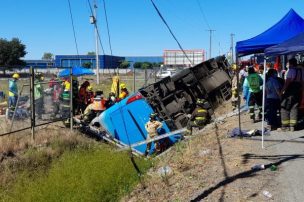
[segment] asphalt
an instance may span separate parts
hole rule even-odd
[[[261,153],[259,157],[261,159],[266,159],[270,161],[277,166],[278,170],[275,179],[273,179],[273,183],[271,183],[272,189],[275,193],[273,193],[273,201],[296,202],[300,202],[304,201],[304,130],[291,132],[271,131],[270,135],[264,137],[264,150],[261,143]],[[261,123],[257,123],[252,127],[257,128],[262,124]],[[253,137],[257,140],[261,140],[261,137]]]

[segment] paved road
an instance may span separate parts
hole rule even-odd
[[[273,162],[278,163],[278,174],[272,186],[276,186],[274,196],[274,200],[277,201],[300,202],[304,201],[304,130],[300,131],[290,132],[284,132],[272,131],[270,136],[265,136],[265,141],[264,143],[265,149],[263,153],[265,158],[267,158]],[[255,127],[262,125],[255,124]]]

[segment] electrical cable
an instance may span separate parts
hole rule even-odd
[[[174,39],[177,43],[180,49],[183,53],[192,66],[193,66],[193,64],[186,53],[177,39],[173,32],[164,18],[155,4],[153,0],[150,0],[152,4],[159,16],[162,20],[163,22],[166,26],[169,31]]]
[[[103,0],[103,4],[105,16],[107,28],[108,38],[109,45],[111,57],[113,55],[112,50],[111,39],[108,20],[107,14],[107,10],[106,7],[105,0]]]
[[[110,61],[110,67],[112,67],[112,60],[113,56],[112,58],[113,55],[111,42],[111,38],[110,33],[108,20],[107,13],[106,5],[105,0],[103,0],[103,4],[105,16],[107,29],[108,39],[110,51],[111,58]]]
[[[94,25],[97,31],[97,34],[99,41],[101,47],[103,52],[103,55],[105,55],[105,53],[102,43],[98,28],[97,24],[96,23],[95,21]],[[89,7],[91,12],[91,16],[93,16],[95,18],[95,16],[93,12],[92,6],[90,2],[90,0],[88,0]],[[97,19],[93,19],[95,20]]]
[[[205,22],[208,27],[209,30],[211,30],[211,28],[206,17],[205,12],[204,12],[200,2],[201,1],[197,0],[196,1],[198,5],[202,15]]]
[[[78,57],[79,57],[79,53],[78,46],[77,42],[75,29],[73,17],[72,12],[70,0],[68,0],[69,8],[70,15],[71,19],[72,26],[73,28],[74,40],[75,44]]]

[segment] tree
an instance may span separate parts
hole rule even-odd
[[[143,69],[151,69],[153,67],[152,63],[148,62],[144,62],[141,67]]]
[[[89,55],[95,55],[97,54],[93,51],[90,51],[86,54]]]
[[[127,61],[122,61],[119,66],[119,68],[124,69],[126,69],[130,67],[130,63]]]
[[[82,66],[86,68],[91,68],[92,67],[92,63],[90,62],[86,62],[82,63]]]
[[[133,66],[134,68],[139,69],[142,67],[142,62],[135,62]]]
[[[18,67],[19,68],[25,65],[26,64],[23,60],[19,59],[23,57],[26,55],[26,50],[25,52],[26,47],[25,45],[21,43],[21,41],[17,38],[12,38],[12,39],[10,42],[9,40],[0,38],[0,66],[4,74],[5,74],[5,70]]]
[[[53,54],[49,52],[45,52],[43,55],[42,60],[49,60],[49,61],[53,60],[53,56],[55,56]]]

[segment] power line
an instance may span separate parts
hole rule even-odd
[[[166,26],[169,31],[174,39],[177,43],[179,47],[187,59],[190,63],[192,66],[193,64],[186,53],[185,52],[181,45],[175,36],[168,24],[164,18],[155,4],[153,0],[150,0],[152,4],[159,16],[161,18],[163,22]]]
[[[71,20],[72,25],[73,29],[74,39],[75,44],[78,57],[79,57],[78,45],[77,42],[75,30],[73,17],[71,7],[70,0],[68,0],[69,8],[69,9]]]
[[[198,0],[196,0],[196,1],[198,5],[204,20],[207,25],[209,30],[211,29],[210,25],[209,24],[205,14],[201,5],[200,1]]]
[[[112,52],[111,39],[109,27],[108,19],[107,15],[107,11],[106,7],[105,0],[103,0],[103,4],[105,16],[107,28],[108,38],[109,45],[111,57],[113,54]]]
[[[94,25],[97,31],[97,33],[100,45],[102,49],[104,56],[105,54],[105,53],[102,43],[98,28],[96,21],[95,16],[93,12],[92,6],[90,2],[90,0],[88,0],[89,7],[91,12],[91,16],[93,16],[95,20],[95,21]]]

